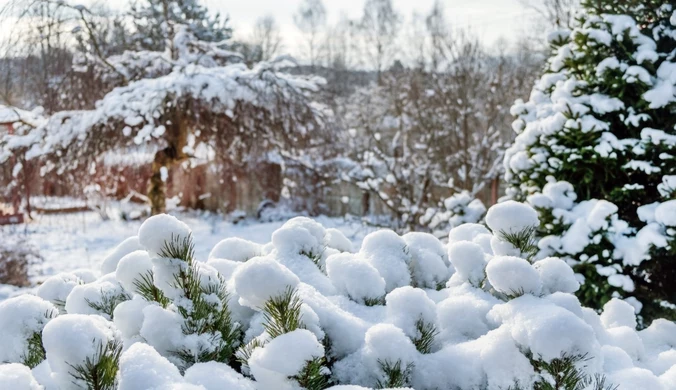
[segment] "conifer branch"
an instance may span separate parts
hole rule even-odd
[[[536,230],[536,226],[530,226],[516,233],[506,232],[502,230],[498,233],[501,239],[509,243],[519,250],[528,261],[532,261],[533,257],[537,254],[538,250],[537,242],[535,238]]]
[[[325,365],[326,361],[324,357],[315,357],[315,358],[307,362],[299,374],[293,377],[303,389],[310,390],[321,390],[325,389],[329,386],[328,371]]]
[[[419,352],[425,354],[430,353],[435,339],[439,332],[434,324],[429,322],[426,322],[421,318],[416,321],[416,329],[418,333],[418,336],[411,340]]]
[[[112,321],[114,311],[118,304],[131,299],[131,296],[125,292],[123,292],[116,294],[107,294],[101,291],[101,298],[100,302],[96,302],[85,298],[85,300],[89,307],[97,311],[106,314]]]
[[[301,306],[302,302],[298,296],[294,288],[288,287],[284,293],[267,301],[261,310],[262,310],[264,318],[264,327],[267,333],[273,338],[277,337],[283,334],[288,333],[297,329],[304,329],[305,325],[302,322]]]
[[[87,357],[84,363],[77,365],[68,365],[74,370],[71,374],[74,384],[78,385],[82,383],[90,390],[114,390],[116,385],[116,377],[118,370],[119,361],[122,350],[122,343],[116,340],[112,340],[106,343],[99,343],[97,353],[92,357]]]
[[[379,359],[378,363],[386,378],[385,382],[378,379],[376,388],[379,389],[408,387],[410,383],[411,375],[415,364],[410,363],[403,367],[400,359],[393,363],[387,360],[385,361]]]
[[[163,308],[167,307],[169,303],[169,299],[165,295],[154,283],[154,275],[151,269],[144,274],[140,275],[140,277],[134,280],[134,285],[136,292],[140,295],[146,300],[150,302],[156,302],[160,304]]]

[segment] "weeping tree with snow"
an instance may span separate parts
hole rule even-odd
[[[290,153],[311,143],[321,129],[321,121],[326,112],[322,106],[314,103],[311,96],[323,81],[312,77],[292,76],[279,71],[280,63],[258,63],[251,69],[240,63],[238,54],[220,48],[220,44],[200,41],[184,26],[174,25],[175,34],[168,43],[169,49],[163,52],[139,51],[103,58],[94,55],[87,57],[86,66],[115,85],[121,85],[104,96],[93,110],[58,112],[45,123],[23,137],[24,145],[30,145],[30,156],[44,160],[43,173],[54,169],[58,173],[79,171],[93,173],[107,154],[140,151],[154,154],[148,192],[153,215],[165,211],[165,183],[169,169],[194,157],[240,160],[247,153],[264,153],[272,148],[287,147]]]
[[[539,210],[542,223],[538,230],[541,255],[556,255],[567,259],[585,280],[578,294],[584,304],[598,308],[614,297],[625,298],[635,306],[646,322],[662,314],[676,319],[676,290],[673,283],[676,273],[675,250],[676,198],[676,131],[676,62],[675,3],[650,0],[615,1],[588,0],[581,3],[584,8],[573,31],[558,31],[548,36],[553,50],[544,75],[536,85],[528,102],[518,101],[511,110],[518,117],[512,126],[519,136],[504,158],[509,197],[529,202]]]

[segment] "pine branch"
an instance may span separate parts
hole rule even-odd
[[[42,337],[40,332],[36,332],[27,340],[28,346],[27,352],[24,356],[23,354],[21,359],[23,364],[31,368],[31,369],[35,367],[45,360],[46,356],[46,353],[42,343]]]
[[[116,378],[120,356],[122,352],[122,343],[116,340],[112,340],[107,343],[99,343],[98,350],[94,357],[87,357],[84,363],[80,365],[68,365],[74,370],[71,375],[74,379],[73,383],[77,385],[84,383],[89,390],[114,390],[116,385]]]
[[[399,388],[408,387],[414,364],[410,363],[403,367],[401,360],[398,360],[394,363],[387,361],[383,361],[379,359],[378,364],[388,380],[384,381],[378,380],[376,388],[380,389],[393,388]]]
[[[306,364],[299,374],[293,377],[303,389],[310,390],[321,390],[325,389],[329,386],[328,371],[325,366],[326,361],[324,357],[317,357],[305,363]]]
[[[248,343],[240,347],[235,354],[236,360],[241,364],[242,368],[248,369],[248,362],[255,349],[261,347],[265,346],[266,342],[262,341],[259,339],[253,339]]]
[[[416,329],[419,334],[416,338],[412,339],[412,341],[416,348],[420,353],[427,354],[431,352],[431,349],[435,339],[439,332],[434,324],[429,322],[425,322],[421,317],[420,319],[416,321]]]
[[[163,257],[181,260],[178,272],[174,274],[174,280],[172,286],[182,291],[184,297],[190,304],[175,302],[177,311],[185,320],[182,326],[183,333],[187,335],[195,334],[207,336],[209,347],[202,347],[198,350],[181,349],[172,352],[184,363],[184,369],[197,362],[212,361],[227,363],[232,359],[237,347],[241,344],[242,332],[238,323],[233,321],[228,305],[229,296],[226,289],[226,283],[220,275],[216,280],[202,280],[198,267],[194,262],[194,243],[191,235],[182,239],[172,235],[171,240],[166,242],[160,254]],[[167,306],[171,301],[153,284],[153,274],[149,273],[141,277],[135,284],[146,298]]]
[[[537,241],[535,240],[536,226],[531,226],[515,233],[509,233],[502,230],[498,233],[501,239],[509,243],[519,250],[525,257],[529,261],[531,261],[538,251]]]
[[[146,273],[141,275],[140,278],[135,279],[133,283],[137,293],[143,297],[146,300],[150,302],[156,302],[160,304],[163,308],[167,307],[169,303],[169,299],[165,295],[158,287],[154,285],[154,275],[151,269]]]
[[[302,322],[301,308],[302,302],[298,296],[294,288],[288,287],[284,293],[267,301],[262,309],[264,317],[264,327],[268,334],[273,338],[292,331],[305,328]]]
[[[616,390],[618,387],[611,384],[607,384],[605,376],[592,376],[584,372],[584,363],[589,360],[586,354],[580,355],[569,355],[565,354],[560,358],[554,359],[549,362],[539,359],[534,359],[530,357],[531,363],[536,372],[541,375],[545,374],[547,376],[534,384],[533,390]]]
[[[179,259],[191,264],[195,256],[194,242],[191,234],[181,240],[181,236],[176,236],[172,233],[170,240],[165,242],[159,256],[166,258]]]
[[[379,297],[377,298],[364,298],[364,303],[365,305],[370,307],[373,306],[384,305],[385,303],[385,297]]]
[[[114,311],[117,305],[123,302],[131,299],[131,296],[125,292],[122,292],[118,294],[105,294],[101,289],[101,298],[100,302],[96,302],[85,298],[85,300],[88,306],[99,312],[104,313],[112,320]]]

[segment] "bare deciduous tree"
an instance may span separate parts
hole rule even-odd
[[[580,6],[580,0],[519,0],[525,7],[534,11],[548,24],[547,28],[565,28],[570,26],[574,20],[575,10]]]
[[[364,53],[366,58],[378,74],[379,79],[381,72],[393,61],[395,45],[401,23],[401,18],[393,6],[391,0],[367,0],[364,6],[360,27],[364,42]]]
[[[321,56],[321,33],[326,24],[326,10],[322,0],[303,0],[294,17],[294,22],[299,29],[303,33],[307,52],[307,56],[311,66],[313,67],[317,65]]]
[[[274,58],[278,53],[282,45],[282,39],[279,27],[273,16],[268,15],[257,19],[252,35],[252,43],[260,52],[260,60],[264,61],[268,61]]]

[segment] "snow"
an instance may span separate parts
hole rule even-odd
[[[294,289],[300,282],[299,278],[287,268],[272,258],[268,257],[256,257],[251,259],[238,268],[233,275],[234,289],[240,298],[239,303],[254,309],[263,307],[266,301],[279,296],[289,289]]]
[[[602,314],[601,315],[601,321],[606,328],[625,327],[636,328],[636,317],[634,308],[629,304],[617,298],[613,298],[604,305]]]
[[[360,303],[364,303],[366,299],[377,299],[385,296],[385,282],[376,269],[363,259],[357,255],[350,253],[340,253],[329,256],[326,261],[326,271],[329,278],[340,294],[343,294]]]
[[[136,288],[135,283],[139,282],[143,276],[148,276],[152,271],[152,261],[147,251],[141,250],[137,250],[126,255],[120,260],[115,271],[115,278],[127,292],[136,292]]]
[[[0,364],[0,388],[4,389],[21,390],[44,390],[44,387],[39,384],[32,374],[30,368],[23,365],[14,363],[15,364]]]
[[[537,272],[542,283],[542,292],[545,294],[552,294],[556,292],[573,293],[579,289],[579,284],[572,269],[562,260],[558,258],[549,258],[539,260],[534,263],[533,267]]]
[[[107,274],[115,271],[120,260],[126,255],[134,251],[144,249],[141,245],[137,236],[133,236],[128,238],[120,243],[111,253],[106,256],[101,265],[101,274]]]
[[[286,378],[292,376],[301,371],[307,362],[324,355],[324,348],[310,331],[303,329],[298,329],[275,338],[263,347],[255,349],[248,362],[252,373],[259,384],[259,389],[293,389],[291,381]]]
[[[486,274],[489,281],[496,290],[507,295],[519,295],[526,294],[539,295],[542,289],[542,283],[538,273],[527,260],[510,256],[499,256],[491,259],[486,267]]]
[[[166,245],[175,242],[179,243],[190,237],[192,233],[188,225],[180,221],[176,217],[165,214],[161,214],[149,218],[143,223],[139,229],[138,238],[139,244],[149,253],[151,257],[159,257]]]
[[[187,369],[183,378],[188,382],[197,386],[201,386],[206,390],[220,390],[224,389],[233,390],[257,390],[251,380],[247,379],[226,364],[214,362],[205,362],[196,364]]]
[[[121,355],[120,362],[120,373],[119,390],[141,390],[157,388],[181,381],[181,376],[178,369],[165,358],[160,355],[153,347],[143,343],[135,343]]]
[[[518,233],[528,228],[534,227],[539,225],[538,213],[531,207],[525,204],[509,200],[498,204],[490,208],[486,216],[486,223],[491,230],[496,234],[501,233],[513,234]]]
[[[223,259],[232,260],[238,262],[244,262],[252,258],[263,254],[263,250],[262,246],[254,242],[235,237],[229,237],[216,244],[209,254],[208,259]]]
[[[364,239],[360,253],[366,260],[370,264],[378,271],[385,281],[387,293],[398,287],[409,285],[411,280],[411,276],[409,270],[410,256],[408,252],[406,243],[404,239],[391,230],[384,229],[373,233],[368,234]]]
[[[431,324],[435,325],[437,323],[436,306],[434,302],[427,295],[422,289],[406,286],[395,289],[386,296],[386,317],[388,322],[403,330],[406,335],[411,338],[415,338],[419,336],[416,327],[416,322],[420,320],[427,324]]]
[[[455,269],[457,277],[464,281],[467,281],[473,285],[478,286],[485,278],[485,271],[486,263],[484,251],[480,245],[467,241],[461,241],[449,245],[449,259]]]

